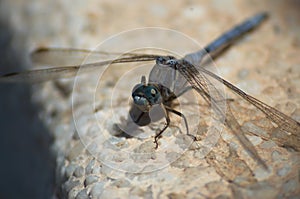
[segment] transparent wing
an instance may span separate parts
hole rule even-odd
[[[110,64],[118,64],[122,63],[135,62],[152,61],[156,59],[159,55],[141,54],[126,54],[121,57],[117,59],[85,64],[81,65],[80,64],[76,65],[64,66],[48,68],[22,72],[18,73],[12,73],[0,76],[0,82],[29,82],[33,83],[52,80],[56,79],[65,78],[75,77],[79,69],[84,72],[91,71],[98,67],[104,66]],[[54,56],[52,62],[61,63],[61,61],[57,59],[62,55],[61,53],[58,57],[57,53],[61,50],[48,51],[47,49],[47,53],[42,51],[38,51],[33,55],[37,58],[38,56],[39,58],[44,57],[46,61],[48,60],[51,62],[51,56],[57,55],[56,62]],[[76,51],[69,52],[64,52],[68,54],[75,52],[80,54],[82,52]]]
[[[121,57],[125,57],[141,55],[142,54],[132,53],[123,53],[98,51],[89,50],[85,49],[63,48],[39,48],[31,53],[31,60],[34,65],[47,66],[60,66],[79,65],[83,63],[88,56],[88,60],[90,64],[91,63],[107,60],[111,60],[115,58],[117,56]]]
[[[222,83],[232,91],[240,96],[248,102],[253,105],[260,110],[271,120],[278,125],[278,127],[290,134],[283,137],[286,139],[278,140],[274,140],[279,144],[292,147],[298,151],[300,151],[300,123],[287,116],[274,108],[247,94],[233,85],[227,81],[218,76],[211,72],[201,67],[196,67],[184,60],[179,60],[176,64],[176,66],[172,65],[170,67],[177,69],[186,79],[192,86],[212,107],[214,111],[218,116],[220,121],[224,119],[225,124],[231,129],[234,134],[238,139],[249,154],[260,164],[267,168],[267,166],[264,162],[260,157],[252,144],[244,134],[245,133],[233,115],[230,109],[230,105],[226,101],[224,97],[209,81],[207,77],[211,77],[216,80]],[[219,102],[226,102],[226,107],[223,107],[224,104]]]
[[[284,139],[278,140],[276,139],[275,141],[280,143],[280,144],[285,146],[289,146],[297,150],[298,151],[300,151],[300,123],[294,120],[290,117],[281,112],[274,108],[251,96],[247,94],[229,82],[225,80],[211,72],[203,68],[198,68],[199,71],[208,75],[213,78],[222,83],[232,91],[237,94],[251,104],[260,110],[272,121],[277,124],[280,129],[287,132],[287,134],[281,138],[286,138]]]

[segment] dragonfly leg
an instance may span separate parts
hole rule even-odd
[[[171,112],[181,117],[182,118],[183,118],[186,128],[187,135],[193,138],[193,141],[197,141],[197,138],[193,135],[189,133],[189,130],[187,120],[184,114],[169,107],[165,107],[167,111]]]
[[[169,127],[170,123],[170,119],[167,113],[165,117],[166,119],[166,124],[162,130],[157,134],[155,135],[154,142],[156,145],[155,149],[159,148],[158,147],[158,140],[164,131]]]

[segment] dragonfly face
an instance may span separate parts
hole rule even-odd
[[[137,84],[134,88],[132,92],[133,102],[136,107],[143,112],[149,112],[152,106],[158,104],[160,104],[162,101],[162,97],[160,92],[158,88],[153,84],[146,84],[145,80],[145,76],[143,76],[140,84]]]
[[[164,117],[166,117],[166,114],[163,108],[164,101],[168,98],[165,97],[165,90],[163,86],[153,83],[146,83],[146,79],[145,76],[142,76],[141,81],[141,83],[137,84],[133,89],[132,93],[133,103],[129,112],[130,118],[131,116],[132,121],[139,126],[145,126],[151,123],[159,120]]]

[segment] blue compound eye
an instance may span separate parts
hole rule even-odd
[[[140,105],[152,105],[161,103],[161,95],[157,88],[156,87],[152,85],[147,85],[139,84],[134,87],[132,94],[133,99],[135,104]]]
[[[149,86],[146,86],[144,91],[145,97],[150,103],[152,105],[161,103],[161,95],[157,88],[156,87],[152,85],[147,85]]]

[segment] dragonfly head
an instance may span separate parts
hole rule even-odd
[[[176,63],[177,59],[175,57],[171,56],[160,56],[162,57],[158,57],[156,60],[156,64],[163,65],[168,65],[172,64],[171,65]]]
[[[137,84],[133,89],[132,94],[134,105],[138,107],[141,111],[145,112],[149,112],[152,106],[156,104],[160,104],[162,100],[162,98],[158,88],[155,85],[151,84],[146,84],[146,80],[145,76],[142,76],[142,78],[141,83]]]

